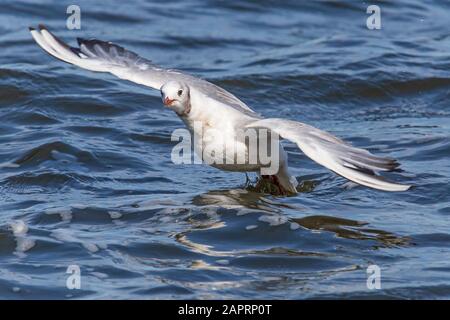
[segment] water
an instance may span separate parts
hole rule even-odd
[[[119,3],[78,1],[82,12],[81,30],[66,30],[66,8],[72,1],[21,1],[2,1],[0,21],[0,299],[60,298],[87,299],[116,298],[236,298],[291,299],[314,298],[450,298],[450,162],[450,30],[448,1],[381,1],[382,30],[366,29],[367,3],[356,2],[290,1],[123,1]],[[245,175],[237,173],[227,173],[202,165],[174,165],[170,160],[171,132],[184,126],[172,112],[162,107],[159,93],[106,75],[87,72],[60,62],[44,54],[32,40],[26,27],[42,23],[73,45],[75,37],[95,37],[119,43],[164,66],[178,68],[206,78],[230,90],[263,115],[296,119],[329,131],[379,155],[390,155],[400,160],[404,172],[389,175],[392,179],[417,186],[406,193],[390,193],[348,186],[345,180],[308,160],[293,144],[287,143],[291,166],[305,191],[297,196],[281,198],[244,191]],[[367,266],[374,264],[381,268],[381,290],[367,289]],[[66,289],[68,265],[78,265],[81,271],[81,290]]]

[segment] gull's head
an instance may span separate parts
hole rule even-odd
[[[184,83],[176,81],[169,81],[162,86],[160,90],[163,102],[165,106],[175,111],[179,115],[185,115],[189,113],[190,109],[190,94],[189,87]]]

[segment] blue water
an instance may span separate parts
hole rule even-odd
[[[450,299],[450,26],[448,1],[387,1],[371,3],[381,6],[381,30],[366,29],[367,3],[352,1],[120,1],[76,1],[81,9],[81,30],[66,29],[66,9],[73,1],[2,1],[0,16],[0,299],[157,299],[252,298],[264,299],[347,298]],[[184,126],[177,116],[162,106],[159,92],[122,81],[110,75],[91,73],[63,63],[46,55],[33,41],[26,27],[43,23],[73,46],[77,37],[95,37],[120,44],[165,67],[177,68],[201,76],[231,91],[263,116],[295,119],[326,130],[376,154],[397,157],[404,171],[389,175],[390,179],[416,185],[410,192],[390,193],[347,185],[346,181],[309,160],[292,143],[286,143],[290,164],[304,191],[295,197],[275,197],[244,190],[245,176],[241,173],[223,172],[205,165],[174,165],[170,159],[172,131]],[[367,266],[376,264],[381,270],[381,290],[367,288]],[[81,290],[66,288],[69,265],[77,265],[81,271]]]

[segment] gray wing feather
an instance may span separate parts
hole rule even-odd
[[[204,94],[211,98],[221,102],[246,114],[250,114],[256,116],[257,114],[244,103],[232,94],[225,90],[207,81],[182,72],[174,69],[164,69],[152,63],[151,61],[141,57],[137,54],[113,43],[94,39],[84,40],[86,39],[77,38],[79,48],[71,47],[51,33],[45,26],[39,25],[38,30],[30,28],[30,32],[37,43],[48,53],[58,59],[71,64],[93,71],[111,73],[122,79],[127,80],[159,90],[163,84],[169,81],[177,81],[184,82],[200,91]]]

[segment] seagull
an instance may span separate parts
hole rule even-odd
[[[206,135],[199,127],[215,129],[215,135],[203,140],[193,147],[197,153],[216,145],[220,142],[236,142],[236,153],[249,154],[249,143],[236,140],[237,131],[245,129],[266,129],[269,134],[293,141],[307,157],[337,174],[357,184],[384,191],[407,191],[411,186],[388,181],[378,174],[380,172],[395,171],[400,165],[394,158],[377,156],[364,149],[357,148],[325,131],[300,122],[278,118],[264,118],[231,93],[212,83],[174,69],[165,69],[156,65],[135,53],[115,44],[95,39],[88,40],[77,38],[78,47],[71,47],[51,33],[43,24],[36,28],[29,28],[32,37],[43,50],[52,56],[64,62],[75,65],[81,68],[97,72],[108,72],[120,78],[161,91],[162,103],[177,114],[187,127],[191,135],[198,136]],[[277,170],[271,174],[264,174],[265,165],[259,161],[239,163],[210,163],[215,167],[225,171],[256,172],[261,179],[269,182],[278,187],[279,194],[292,195],[297,193],[297,179],[289,173],[287,153],[279,142],[279,161]],[[258,134],[258,142],[263,138]],[[199,122],[203,126],[196,126]]]

